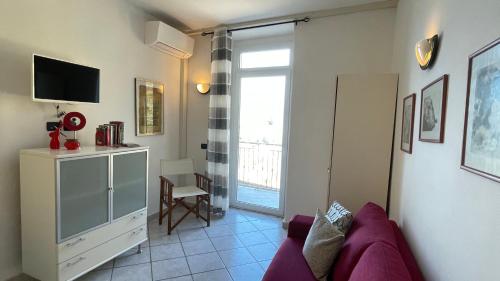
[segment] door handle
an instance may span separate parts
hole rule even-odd
[[[72,262],[68,262],[66,265],[66,267],[70,267],[75,265],[84,260],[85,260],[85,257],[79,257],[76,261]]]
[[[145,214],[141,212],[141,213],[138,214],[131,217],[132,222],[133,221],[136,220],[144,215]]]
[[[84,237],[81,237],[75,241],[67,243],[67,244],[64,245],[67,247],[71,247],[76,245],[77,244],[86,240]]]
[[[138,235],[140,233],[145,229],[141,228],[139,230],[135,231],[132,232],[131,235],[132,236]]]

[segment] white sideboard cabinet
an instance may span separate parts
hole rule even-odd
[[[72,280],[147,240],[148,147],[131,148],[83,147],[77,151],[41,149],[31,149],[21,150],[20,155],[21,208],[22,230],[22,258],[23,272],[42,281],[65,280]]]

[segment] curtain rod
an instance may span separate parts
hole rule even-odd
[[[236,31],[265,27],[279,25],[293,23],[296,25],[300,22],[309,22],[311,18],[307,17],[303,17],[305,18],[281,22],[271,23],[267,24],[259,25],[244,27],[229,29],[228,30],[229,32]],[[210,32],[202,32],[201,35],[204,36],[214,34],[214,32],[212,31]]]

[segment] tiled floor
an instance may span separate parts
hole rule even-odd
[[[270,189],[268,190],[260,188],[256,188],[248,185],[240,184],[239,183],[237,195],[237,200],[240,201],[252,204],[264,206],[277,209],[279,206],[279,197],[280,195],[279,190],[274,190]]]
[[[223,218],[212,217],[212,224],[208,229],[203,221],[195,218],[192,214],[179,225],[169,237],[166,233],[166,223],[159,227],[157,219],[149,223],[149,241],[143,244],[143,253],[137,254],[134,248],[77,280],[82,281],[123,281],[163,280],[176,281],[256,281],[261,279],[276,251],[286,235],[280,218],[231,208]],[[179,217],[183,210],[179,208],[179,212],[174,212],[174,217]]]

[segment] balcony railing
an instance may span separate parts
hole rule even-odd
[[[244,142],[240,141],[239,144],[238,180],[240,185],[247,185],[252,187],[270,190],[274,190],[278,191],[280,188],[282,151],[282,146],[278,144],[270,144],[251,142]]]

